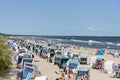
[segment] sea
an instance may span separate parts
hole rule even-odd
[[[89,48],[96,48],[105,49],[109,49],[120,50],[120,37],[108,37],[94,36],[38,36],[41,38],[48,39],[53,41],[58,42],[65,44],[69,44],[73,45],[86,47]]]

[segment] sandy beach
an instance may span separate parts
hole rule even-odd
[[[89,1],[82,0],[6,0],[0,0],[0,9],[1,13],[0,14],[0,80],[23,80],[26,78],[29,80],[33,80],[41,78],[45,78],[49,80],[107,80],[120,80],[120,0],[87,0]]]
[[[60,77],[60,75],[55,73],[55,71],[56,71],[60,70],[58,66],[53,64],[54,63],[48,63],[46,59],[43,59],[41,58],[37,55],[36,54],[34,60],[36,60],[32,63],[36,66],[36,70],[40,69],[42,73],[42,75],[47,76],[49,80],[55,80],[55,79]],[[90,69],[90,80],[119,80],[117,79],[109,78],[109,75],[105,73],[98,71],[100,70]],[[79,52],[83,53],[80,55],[86,55],[88,58],[88,63],[87,61],[88,65],[81,65],[84,66],[89,66],[90,67],[90,65],[89,65],[91,60],[91,58],[93,55],[94,57],[97,50],[93,49],[88,49],[86,50],[73,50],[74,53]],[[101,57],[104,58],[106,60],[110,60],[118,62],[120,61],[120,58],[114,58],[113,56],[109,55],[108,56],[105,52],[104,56]],[[10,74],[12,74],[10,79],[13,80],[15,80],[15,76],[17,72],[17,70],[13,68],[14,69],[12,69]],[[89,53],[93,53],[94,54],[89,54]]]

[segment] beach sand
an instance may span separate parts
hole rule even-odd
[[[35,55],[34,61],[35,60],[34,62],[33,60],[33,64],[34,64],[36,69],[36,73],[39,71],[37,70],[40,70],[42,74],[42,75],[47,76],[49,80],[56,80],[54,79],[59,78],[59,74],[57,74],[54,72],[59,70],[59,69],[57,65],[53,65],[53,63],[48,63],[46,59],[43,59]],[[9,74],[10,80],[15,80],[16,72],[17,74],[18,69],[16,69],[13,67],[12,66],[10,73]],[[14,63],[16,62],[12,61],[14,65],[16,64]],[[0,80],[2,80],[1,78]],[[37,75],[38,74],[36,74],[36,75]]]
[[[34,65],[35,63],[35,67],[36,65],[39,70],[40,68],[40,70],[42,74],[42,75],[47,76],[49,80],[56,80],[54,79],[59,78],[59,74],[57,74],[54,72],[59,70],[58,66],[53,64],[54,63],[48,63],[46,59],[43,59],[37,56],[35,56],[35,60],[39,61],[37,62],[33,62]]]
[[[111,78],[110,79],[109,74],[98,71],[100,70],[90,69],[90,80],[118,80],[120,79]],[[91,57],[95,56],[97,49],[88,48],[90,49],[86,50],[76,50],[78,51],[74,50],[73,52],[81,52],[82,54],[80,55],[84,55],[88,56],[88,61],[87,59],[88,63],[89,64],[90,64],[91,58]],[[101,56],[103,59],[108,60],[119,62],[120,62],[120,58],[114,58],[113,56],[109,55],[108,56],[106,52],[103,56]],[[90,66],[90,65],[86,65],[87,66],[91,67]],[[91,53],[93,54],[88,54]],[[84,65],[84,66],[85,66],[85,65]]]
[[[42,75],[43,75],[47,76],[49,80],[55,80],[55,79],[60,77],[60,75],[55,73],[55,71],[58,71],[59,70],[58,66],[53,64],[54,63],[48,63],[46,59],[43,59],[35,55],[35,60],[34,58],[35,62],[32,63],[35,64],[36,68],[41,70]],[[90,69],[90,80],[120,80],[118,79],[109,78],[109,75],[105,73],[98,71],[100,70]],[[85,50],[73,50],[74,53],[79,52],[83,53],[80,55],[87,55],[88,57],[88,64],[89,64],[92,56],[95,56],[95,54],[97,50],[95,49],[89,49]],[[120,61],[120,58],[114,58],[113,56],[109,55],[108,56],[105,52],[105,55],[102,57],[106,60],[110,60],[118,62]],[[15,68],[12,72],[11,70],[11,73],[15,73],[9,77],[11,78],[9,79],[14,80],[15,78],[16,72]],[[84,65],[84,66],[88,66],[91,67],[89,65]],[[91,54],[88,53],[93,53]],[[37,63],[36,61],[37,59]]]

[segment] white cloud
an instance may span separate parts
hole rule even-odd
[[[94,32],[96,30],[94,28],[90,27],[89,26],[88,30]]]

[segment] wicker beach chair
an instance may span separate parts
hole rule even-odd
[[[70,59],[69,61],[68,59],[67,67],[65,71],[67,73],[73,74],[73,69],[76,69],[78,65],[78,60]]]
[[[90,68],[89,68],[85,66],[78,66],[76,70],[77,72],[76,80],[90,80]],[[85,79],[83,79],[83,76],[86,74],[87,75]]]
[[[31,58],[23,58],[22,62],[21,63],[21,67],[24,68],[24,63],[27,62],[32,63],[33,59]]]
[[[21,80],[30,80],[31,77],[33,72],[35,71],[35,68],[32,66],[33,67],[25,65],[24,68],[23,72],[23,76]]]

